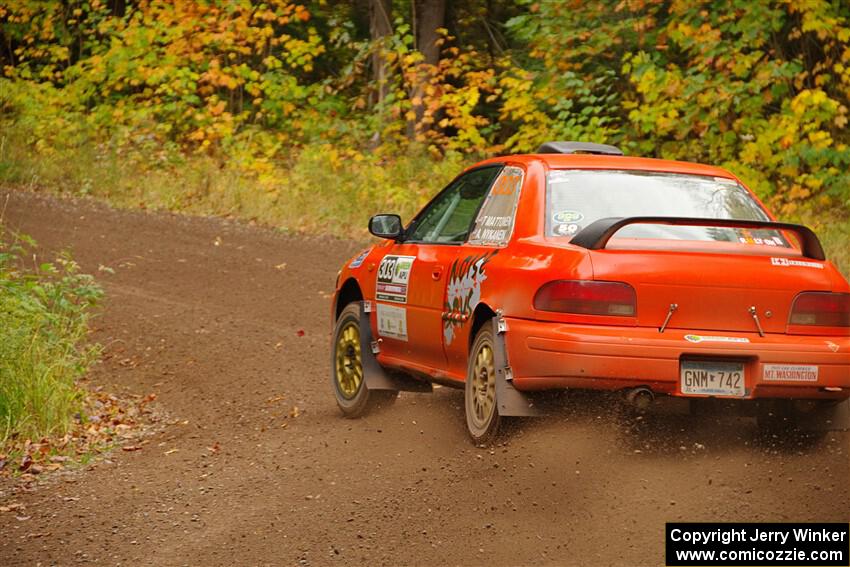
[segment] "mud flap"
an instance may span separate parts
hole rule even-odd
[[[387,390],[421,392],[432,392],[432,387],[430,383],[423,380],[388,372],[378,362],[372,349],[373,338],[371,332],[370,313],[367,309],[367,302],[360,302],[360,336],[361,358],[366,387],[371,390]]]
[[[507,352],[505,342],[506,323],[502,317],[498,316],[492,319],[494,343],[494,363],[497,371],[496,380],[496,398],[499,415],[504,416],[525,416],[530,417],[542,415],[528,395],[516,389],[511,382],[512,376],[509,375],[510,369],[508,365]]]
[[[796,417],[797,428],[803,431],[850,431],[850,399],[837,403],[817,408],[811,411],[803,412],[797,412]]]

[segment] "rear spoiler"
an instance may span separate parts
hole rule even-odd
[[[789,223],[757,221],[748,220],[642,216],[640,217],[614,217],[597,220],[580,231],[570,240],[571,244],[591,250],[604,249],[606,245],[613,235],[625,226],[637,224],[655,224],[681,226],[697,226],[710,227],[741,228],[761,230],[777,230],[793,232],[799,237],[803,256],[809,258],[822,261],[826,259],[822,246],[817,236],[812,230],[805,226]]]

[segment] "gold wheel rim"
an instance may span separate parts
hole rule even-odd
[[[335,374],[338,390],[343,397],[350,400],[355,397],[363,380],[363,375],[359,327],[355,322],[347,322],[337,337],[335,363]]]
[[[473,367],[472,386],[472,415],[477,426],[483,427],[491,417],[495,401],[495,367],[492,346],[485,344],[478,349]]]

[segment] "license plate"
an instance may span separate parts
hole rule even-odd
[[[680,390],[682,394],[698,396],[739,397],[745,397],[745,371],[743,363],[733,362],[682,361],[680,369]]]

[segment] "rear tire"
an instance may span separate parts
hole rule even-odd
[[[498,411],[496,396],[496,382],[497,378],[494,353],[496,346],[491,326],[485,323],[479,331],[476,336],[469,354],[468,367],[465,389],[465,412],[468,431],[473,441],[477,444],[484,444],[497,438],[503,421]]]
[[[345,418],[358,418],[367,413],[375,407],[389,405],[396,400],[398,392],[394,390],[371,390],[367,387],[363,370],[360,334],[360,314],[361,306],[359,302],[352,302],[345,307],[337,320],[333,335],[331,366],[331,380],[337,404]]]

